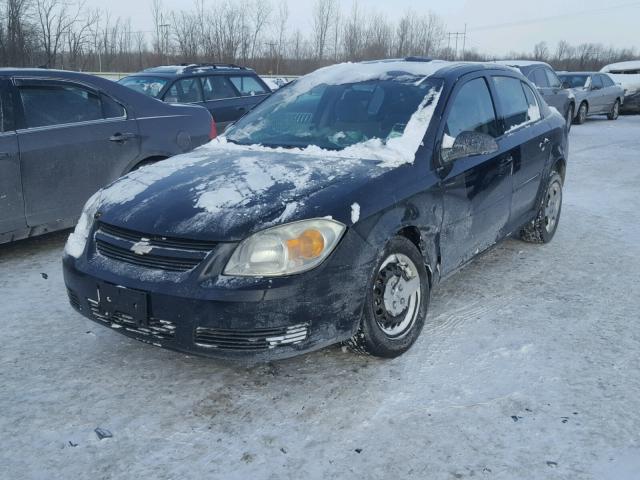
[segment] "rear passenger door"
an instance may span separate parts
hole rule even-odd
[[[229,79],[242,98],[242,104],[244,108],[241,112],[241,116],[246,112],[262,101],[271,94],[267,86],[257,78],[251,75],[229,75]]]
[[[503,133],[499,141],[502,150],[513,159],[513,193],[511,203],[510,227],[516,228],[526,221],[533,210],[540,185],[543,170],[550,153],[550,140],[547,136],[546,128],[542,119],[538,101],[532,89],[518,78],[507,76],[497,75],[492,77],[498,107],[500,128]]]
[[[221,74],[202,77],[201,78],[206,108],[209,110],[217,125],[219,132],[223,132],[228,125],[242,116],[247,109],[245,101],[226,76]]]
[[[600,75],[592,75],[591,80],[591,94],[589,98],[590,102],[590,113],[602,113],[605,109],[605,97],[604,86],[601,79]]]
[[[512,191],[511,180],[511,159],[502,151],[494,153],[464,157],[449,163],[440,162],[437,169],[442,177],[441,184],[444,210],[441,242],[443,273],[448,274],[503,237],[509,217]],[[490,90],[484,75],[462,81],[455,89],[445,110],[442,130],[439,134],[440,144],[445,147],[452,145],[459,134],[466,131],[473,131],[487,134],[495,138],[499,136],[498,122]]]
[[[616,87],[614,82],[606,75],[598,75],[601,79],[603,87],[604,113],[609,113],[612,109],[615,102],[618,98],[619,91]]]
[[[124,108],[113,99],[83,84],[59,79],[22,78],[14,80],[22,113],[21,123],[17,132],[21,155],[21,169],[26,218],[28,226],[70,221],[78,216],[85,201],[96,191],[120,176],[131,162],[139,156],[140,142],[136,120],[128,117]]]
[[[14,106],[8,80],[0,78],[0,235],[17,230],[26,228],[22,191],[19,150],[14,124]]]

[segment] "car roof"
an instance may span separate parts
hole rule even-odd
[[[172,77],[190,74],[190,75],[218,73],[227,73],[231,72],[238,73],[256,73],[253,69],[233,64],[206,63],[204,64],[172,65],[160,66],[148,68],[140,72],[133,73],[129,76],[140,76],[152,74],[155,76]]]
[[[601,72],[606,73],[612,70],[625,70],[627,69],[632,70],[636,70],[640,69],[640,60],[633,60],[631,61],[627,61],[616,63],[611,64],[604,66],[601,70]]]
[[[562,72],[557,72],[559,76],[560,75],[583,75],[588,76],[593,75],[598,73],[600,72],[592,72],[578,71],[574,72],[566,71],[560,71]]]

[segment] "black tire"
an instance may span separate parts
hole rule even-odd
[[[616,120],[619,116],[620,102],[617,98],[611,110],[607,115],[608,120]]]
[[[421,253],[411,241],[404,237],[396,236],[388,242],[368,281],[364,310],[358,331],[346,344],[351,351],[386,358],[394,358],[406,352],[418,338],[423,327],[427,314],[429,294],[429,283],[427,270]],[[386,308],[387,303],[383,297],[392,282],[396,281],[392,290],[401,286],[399,282],[409,273],[414,273],[419,279],[419,288],[407,299],[403,299],[404,310],[395,316]],[[408,258],[417,272],[409,272],[402,270],[399,263],[386,263],[391,257],[400,260],[397,256]],[[404,329],[399,331],[397,335],[391,335],[387,332],[394,329],[393,322],[403,318],[397,328],[400,328],[412,311],[411,320]],[[401,316],[406,312],[405,318]]]
[[[588,113],[588,105],[586,102],[582,102],[580,105],[578,112],[575,118],[575,123],[580,125],[585,123]]]
[[[570,132],[574,117],[575,108],[573,104],[570,104],[567,111],[566,115],[567,131]]]
[[[553,239],[558,227],[562,206],[562,189],[563,185],[562,178],[558,172],[552,171],[550,176],[537,214],[534,220],[530,222],[522,228],[519,235],[521,240],[532,243],[548,243]],[[550,202],[557,202],[556,208],[550,208]],[[550,218],[551,211],[555,211],[555,215]],[[556,191],[559,198],[553,194]]]

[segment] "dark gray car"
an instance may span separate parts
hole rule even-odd
[[[611,120],[617,119],[624,100],[624,89],[618,85],[606,74],[591,72],[562,72],[558,74],[564,86],[571,89],[575,96],[578,107],[575,116],[574,122],[578,124],[584,123],[588,115],[606,115]]]
[[[568,89],[563,87],[562,83],[555,72],[549,64],[537,61],[519,60],[506,60],[494,62],[505,65],[518,69],[535,85],[547,104],[555,108],[563,115],[567,122],[568,129],[570,129],[576,109],[575,95]]]
[[[174,106],[165,104],[108,80],[80,73],[37,69],[0,69],[0,243],[7,242],[73,226],[84,203],[94,192],[139,166],[188,151],[209,141],[216,128],[207,109],[194,106]]]
[[[168,103],[189,104],[201,105],[208,109],[215,120],[221,132],[272,93],[270,88],[252,69],[231,64],[194,64],[179,66],[163,66],[151,68],[128,76],[118,81],[123,85]]]

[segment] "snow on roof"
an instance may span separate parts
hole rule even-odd
[[[631,61],[628,61],[610,64],[603,67],[600,71],[605,73],[614,70],[636,70],[640,69],[640,60],[635,60]]]
[[[498,60],[491,62],[501,65],[511,66],[518,67],[524,67],[536,65],[542,65],[549,66],[549,64],[545,62],[529,60]]]

